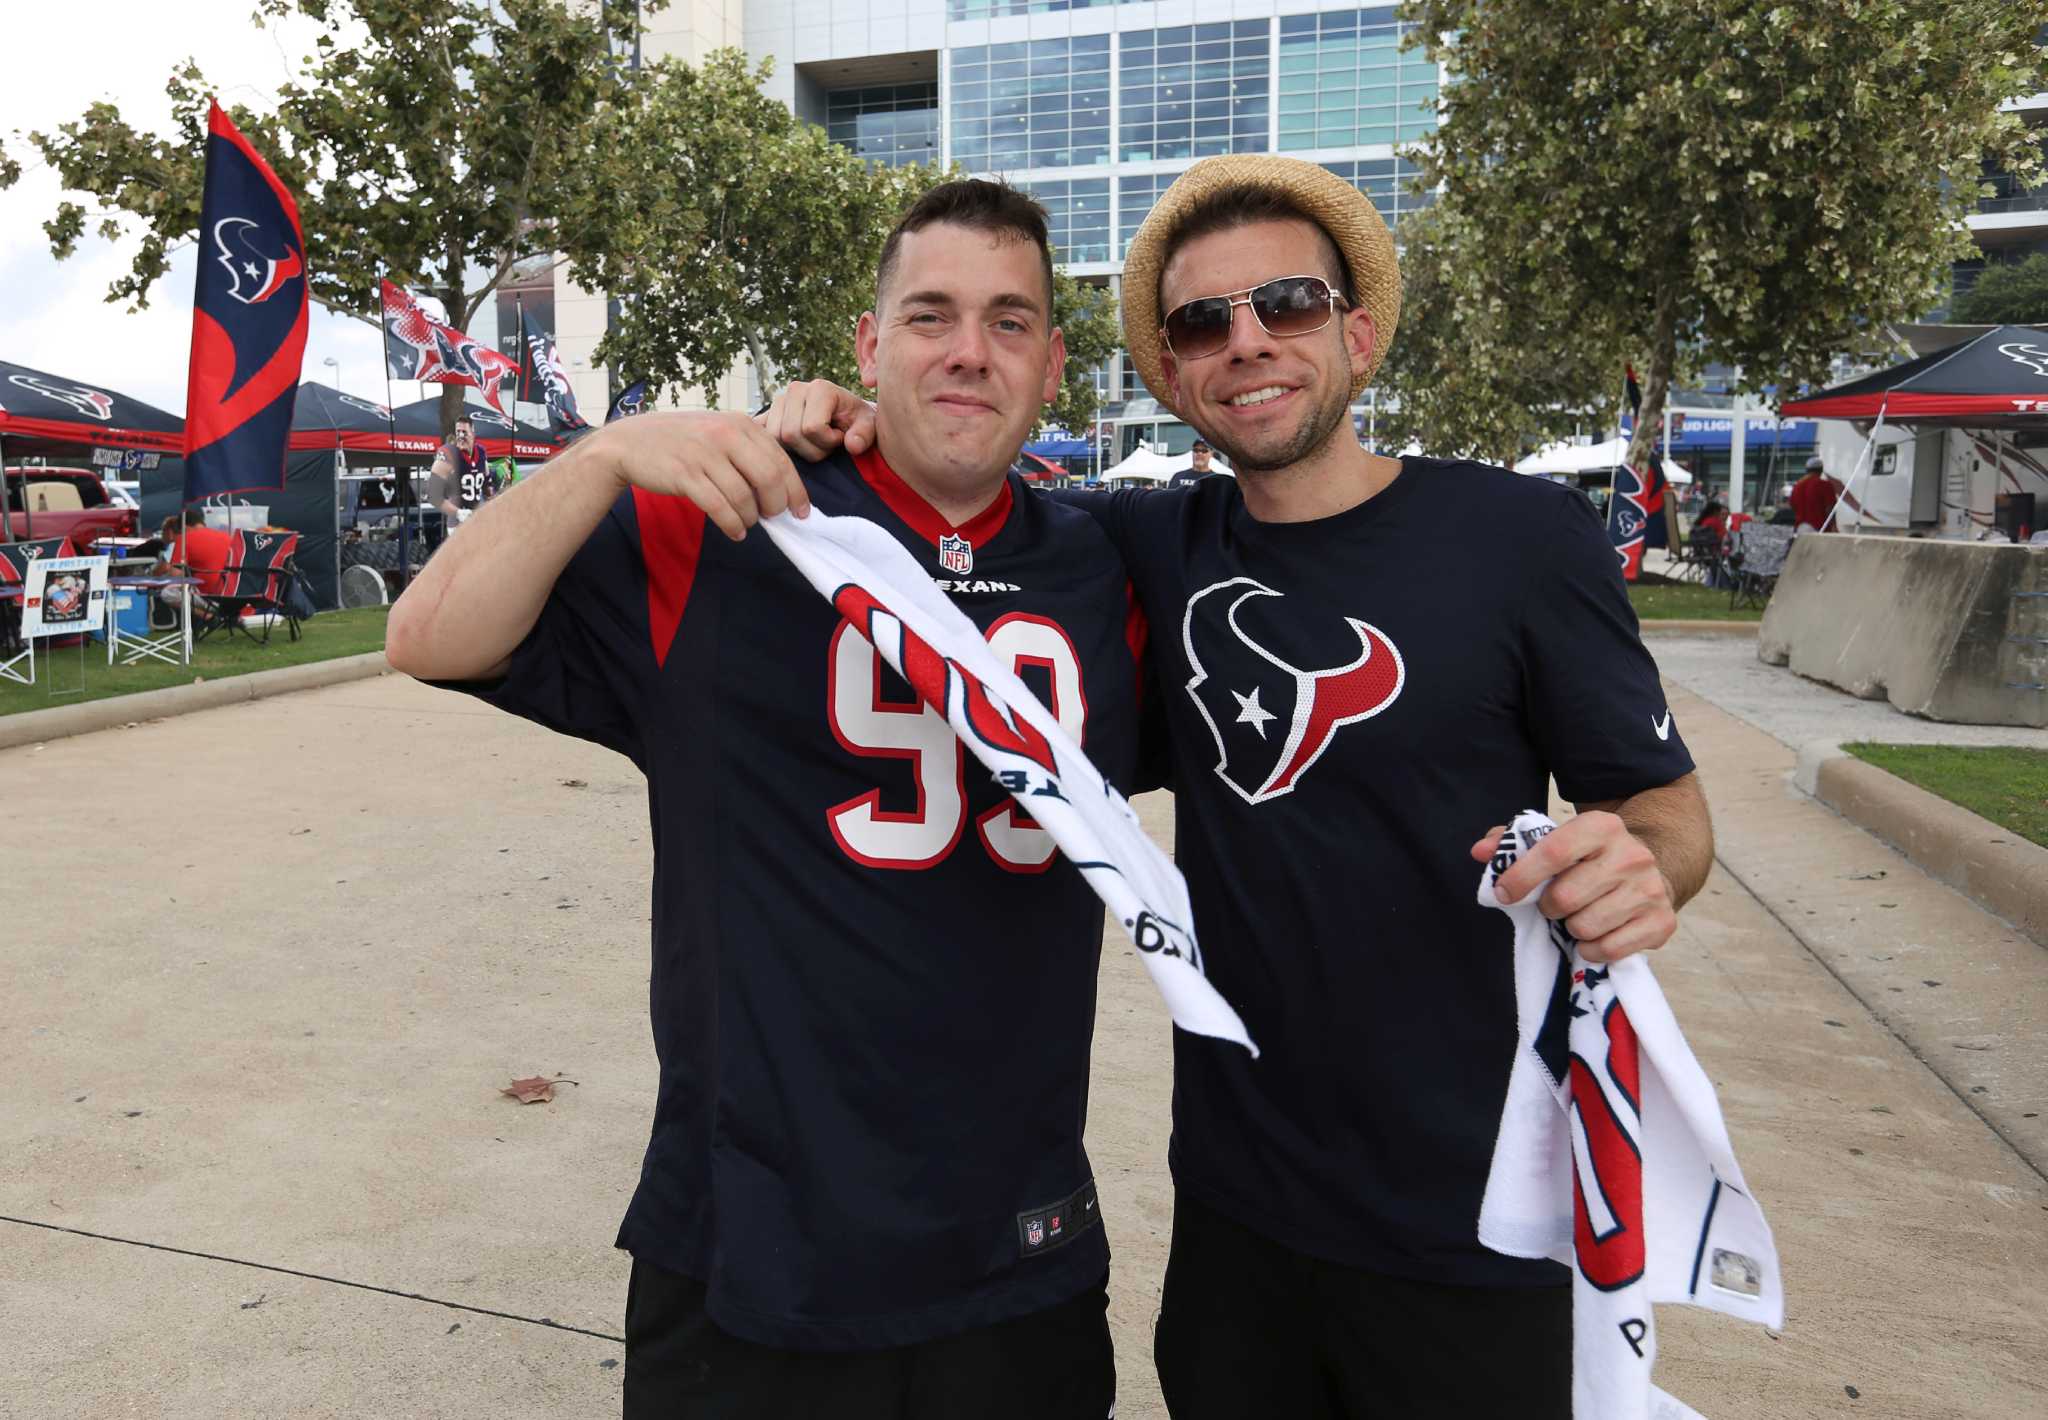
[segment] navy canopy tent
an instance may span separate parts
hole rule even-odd
[[[1781,411],[1789,417],[1887,421],[1896,424],[1984,427],[2026,425],[2038,427],[2048,422],[2048,336],[2027,326],[2000,326],[1952,346],[1784,404]]]
[[[183,422],[178,416],[113,390],[0,360],[0,463],[27,457],[94,468],[107,478],[133,479],[141,484],[144,527],[150,526],[152,503],[160,504],[156,520],[174,511],[183,480]],[[158,490],[172,489],[167,503]]]

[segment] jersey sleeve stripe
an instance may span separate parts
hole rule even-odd
[[[650,636],[656,665],[663,665],[676,636],[689,599],[701,552],[706,514],[685,498],[634,489],[633,496],[642,560],[646,569]]]

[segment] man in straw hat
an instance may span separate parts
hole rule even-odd
[[[1125,341],[1150,390],[1230,459],[1236,479],[1202,479],[1183,496],[1077,495],[1118,544],[1150,624],[1175,764],[1177,841],[1211,978],[1263,1046],[1259,1060],[1183,1033],[1175,1035],[1174,1231],[1154,1354],[1177,1417],[1569,1415],[1571,1294],[1564,1267],[1487,1252],[1475,1229],[1516,1041],[1508,920],[1475,902],[1474,883],[1507,814],[1546,801],[1550,778],[1581,811],[1501,879],[1504,900],[1553,879],[1540,904],[1601,960],[1663,945],[1712,863],[1708,815],[1598,517],[1575,491],[1467,461],[1376,456],[1359,445],[1348,410],[1383,358],[1400,314],[1399,274],[1391,236],[1365,196],[1318,166],[1275,156],[1233,156],[1196,163],[1164,195],[1131,244],[1122,286]],[[768,425],[798,447],[866,430],[853,402],[813,385],[790,393]]]

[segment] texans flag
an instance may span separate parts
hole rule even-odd
[[[268,165],[216,104],[210,105],[185,431],[185,502],[243,491],[283,487],[285,455],[308,330],[308,289],[302,230],[295,200]]]
[[[1695,1059],[1643,954],[1608,964],[1588,962],[1564,923],[1546,920],[1538,905],[1544,884],[1504,907],[1495,892],[1495,881],[1556,827],[1544,814],[1524,810],[1504,832],[1478,886],[1477,901],[1507,913],[1514,927],[1513,963],[1518,1041],[1477,1228],[1480,1243],[1506,1255],[1562,1261],[1573,1271],[1573,1415],[1576,1420],[1698,1420],[1697,1412],[1660,1390],[1651,1379],[1658,1351],[1654,1304],[1684,1303],[1776,1329],[1784,1322],[1783,1285],[1771,1230],[1737,1163],[1712,1082]]]
[[[607,422],[644,413],[648,396],[647,382],[643,379],[635,381],[623,390],[607,415]]]
[[[475,386],[494,409],[505,412],[499,396],[503,385],[517,383],[519,368],[515,362],[454,328],[429,317],[411,294],[383,279],[380,284],[388,372],[391,378]]]
[[[928,704],[944,713],[959,739],[1049,834],[1122,924],[1180,1029],[1237,1043],[1257,1055],[1242,1020],[1205,976],[1184,877],[1142,830],[1135,812],[1025,685],[995,657],[983,636],[892,535],[867,519],[812,512],[806,519],[781,513],[761,524],[779,549]]]
[[[1637,581],[1645,548],[1667,546],[1667,525],[1664,510],[1666,483],[1663,473],[1653,465],[1640,471],[1624,466],[1615,468],[1613,491],[1608,510],[1608,530],[1627,582]]]
[[[530,399],[537,392],[547,407],[550,427],[556,433],[579,431],[589,427],[578,411],[573,391],[553,339],[543,332],[533,314],[523,314],[522,355],[520,381],[521,398]]]

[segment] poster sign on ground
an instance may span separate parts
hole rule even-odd
[[[110,558],[102,556],[40,559],[30,565],[25,578],[22,634],[25,639],[103,631],[105,626]]]

